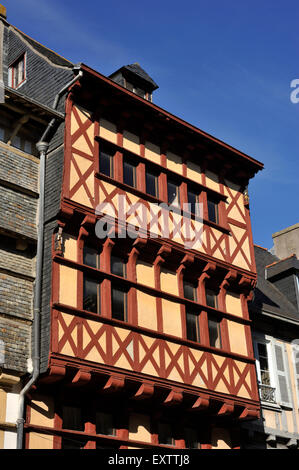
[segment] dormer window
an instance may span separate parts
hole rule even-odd
[[[13,88],[15,89],[19,87],[26,79],[26,55],[25,53],[17,59],[9,68],[9,85]]]

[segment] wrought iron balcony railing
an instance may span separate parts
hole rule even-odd
[[[271,387],[272,386],[261,384],[262,383],[259,384],[260,394],[261,400],[266,402],[275,403],[276,403],[275,388]]]

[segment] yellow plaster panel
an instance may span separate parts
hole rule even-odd
[[[212,448],[217,449],[231,449],[232,443],[231,445],[231,440],[229,431],[228,429],[220,428],[214,428],[212,429],[211,442]]]
[[[60,280],[59,289],[59,301],[60,303],[74,307],[77,307],[77,270],[66,266],[60,265],[59,268],[59,282]]]
[[[87,154],[88,155],[92,156],[93,153],[84,135],[80,135],[78,139],[77,138],[73,144],[73,146],[74,148],[79,150]],[[91,143],[92,145],[92,140]]]
[[[247,356],[248,353],[247,348],[246,342],[245,329],[244,325],[228,320],[227,322],[228,328],[229,338],[231,350],[234,354],[235,353]]]
[[[29,449],[53,449],[53,441],[54,437],[50,435],[46,434],[38,433],[34,432],[30,432],[29,435]]]
[[[192,180],[198,183],[202,184],[202,174],[200,166],[195,163],[191,161],[187,161],[187,177]]]
[[[64,234],[63,236],[64,244],[64,258],[77,262],[77,238],[68,234]]]
[[[163,299],[162,300],[163,324],[163,329],[164,333],[176,336],[182,337],[182,326],[181,319],[180,304]]]
[[[226,308],[227,312],[233,314],[237,316],[242,317],[242,306],[241,302],[240,295],[227,291],[226,298]]]
[[[180,174],[182,174],[183,170],[182,163],[182,158],[179,156],[173,153],[168,151],[166,155],[167,161],[167,168]]]
[[[145,141],[145,154],[144,156],[151,161],[160,165],[161,163],[160,147],[152,143],[147,141],[146,143]]]
[[[289,410],[285,410],[287,422],[287,426],[288,430],[289,433],[293,433],[297,431],[295,430],[294,426],[293,411]]]
[[[80,186],[77,192],[73,195],[71,199],[74,201],[91,208],[93,207],[93,205],[88,196],[83,186]]]
[[[116,144],[117,142],[117,128],[115,124],[111,122],[101,118],[100,122],[100,126],[99,133],[100,137],[104,138],[107,140]]]
[[[140,154],[140,141],[139,136],[136,135],[128,131],[124,130],[123,135],[123,147],[135,153]]]
[[[161,290],[177,296],[179,295],[178,290],[178,282],[176,273],[167,270],[162,268],[161,271],[160,279],[161,285]]]
[[[206,171],[205,173],[206,177],[206,186],[214,190],[219,192],[219,182],[218,175],[210,171]]]
[[[136,413],[131,413],[129,419],[129,439],[136,440],[143,442],[151,443],[151,426],[150,428],[151,423],[150,416],[142,414]]]
[[[263,416],[265,420],[265,426],[274,429],[276,429],[276,423],[275,414],[276,414],[274,411],[263,409]]]
[[[154,270],[154,266],[148,263],[140,261],[137,261],[136,266],[136,270],[137,282],[154,288],[155,286]]]
[[[53,398],[48,396],[42,395],[38,395],[33,399],[31,403],[30,424],[50,427],[54,427],[54,402]]]
[[[6,391],[1,388],[0,389],[0,422],[5,422],[6,420]],[[4,431],[2,430],[0,430],[0,449],[3,449],[4,447]]]
[[[151,295],[145,294],[144,292],[137,290],[137,294],[138,316],[138,325],[142,327],[147,328],[154,330],[157,330],[157,323],[156,302],[156,298]]]

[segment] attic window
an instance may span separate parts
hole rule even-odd
[[[9,83],[11,87],[15,89],[19,87],[26,79],[26,55],[24,52],[9,68]]]

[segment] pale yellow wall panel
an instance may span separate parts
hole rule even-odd
[[[32,401],[30,416],[30,424],[38,425],[41,426],[54,427],[54,401],[53,397],[48,396],[44,395],[37,395]]]
[[[161,163],[160,147],[150,142],[146,141],[145,144],[145,158],[149,159],[151,161],[160,165]]]
[[[163,329],[164,333],[176,336],[182,337],[182,329],[181,318],[180,305],[176,303],[162,299],[163,324]]]
[[[153,366],[151,362],[149,360],[145,365],[142,370],[142,373],[154,376],[158,376],[159,375],[156,370]]]
[[[274,429],[276,429],[276,426],[275,411],[267,410],[263,409],[263,416],[265,420],[264,423],[265,426]]]
[[[59,302],[66,305],[77,307],[77,270],[66,266],[60,265],[59,268]]]
[[[245,329],[244,325],[228,320],[227,319],[228,331],[229,335],[230,347],[232,352],[235,353],[247,356],[248,353],[247,348],[246,342]]]
[[[72,161],[71,160],[70,167],[70,191],[74,186],[77,182],[78,182],[79,178],[77,171]]]
[[[182,162],[182,158],[179,156],[173,153],[168,151],[166,155],[167,161],[167,168],[177,173],[182,174],[183,172]]]
[[[295,430],[294,426],[293,411],[291,410],[285,410],[286,417],[287,421],[287,425],[288,431],[289,433],[293,433],[297,431]]]
[[[161,271],[160,277],[161,289],[162,290],[171,294],[179,296],[178,289],[178,281],[176,273],[167,270],[162,268]]]
[[[87,142],[85,137],[83,136],[85,135],[80,135],[78,139],[73,143],[73,148],[77,149],[87,154],[88,155],[93,156],[93,154],[92,150]]]
[[[140,154],[140,141],[139,136],[136,135],[128,131],[124,130],[123,135],[123,147],[130,151],[131,151],[135,153]]]
[[[138,316],[138,325],[142,327],[147,328],[154,330],[157,330],[157,321],[156,302],[156,298],[151,295],[146,294],[143,292],[137,290],[137,294]]]
[[[137,282],[154,288],[155,286],[154,270],[154,266],[148,263],[140,261],[137,261],[136,266],[136,270]]]
[[[38,433],[34,432],[30,432],[29,437],[29,449],[53,449],[53,436],[51,436],[47,434]]]
[[[219,192],[219,180],[218,175],[210,171],[206,171],[205,173],[206,177],[206,186],[214,190]]]
[[[91,208],[93,207],[93,205],[88,196],[83,186],[80,186],[80,187],[77,192],[73,195],[71,199],[74,201]]]
[[[214,428],[212,429],[211,440],[211,444],[213,449],[230,449],[232,445],[231,442],[230,433],[228,429],[220,428]]]
[[[93,164],[94,163],[90,160],[79,155],[75,154],[73,154],[73,157],[79,169],[81,174],[84,174]]]
[[[136,413],[131,413],[129,419],[129,439],[141,441],[151,443],[151,421],[150,416],[142,414]]]
[[[242,306],[240,296],[239,294],[232,293],[228,291],[227,290],[226,299],[226,308],[227,312],[233,314],[237,316],[242,317]]]
[[[189,161],[187,161],[187,177],[197,183],[203,184],[202,183],[202,174],[200,166],[193,162]]]
[[[68,234],[64,234],[63,236],[64,246],[64,258],[77,262],[77,238]]]
[[[100,137],[101,137],[111,142],[116,144],[117,142],[117,128],[115,124],[111,122],[101,118],[100,122],[100,126],[99,133]]]
[[[6,391],[1,388],[0,389],[0,422],[5,422],[6,420]],[[0,429],[0,449],[3,449],[4,445],[4,431]]]

